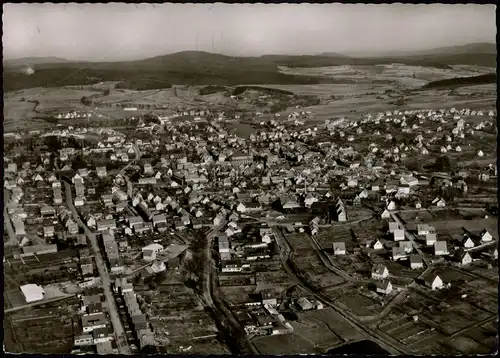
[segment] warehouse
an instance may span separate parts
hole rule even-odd
[[[25,285],[20,287],[20,288],[25,298],[27,303],[43,300],[45,292],[44,291],[42,287],[35,284],[29,284]]]

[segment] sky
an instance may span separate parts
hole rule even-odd
[[[237,56],[256,56],[266,54],[314,54],[324,52],[371,55],[389,53],[396,51],[410,51],[481,42],[496,43],[495,5],[448,5],[444,4],[422,5],[399,4],[377,5],[358,4],[354,5],[340,4],[186,4],[60,4],[46,3],[42,4],[3,4],[3,56],[7,59],[27,57],[57,57],[73,60],[104,61],[129,60],[144,58],[187,50],[199,50]]]

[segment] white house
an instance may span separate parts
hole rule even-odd
[[[434,252],[436,256],[441,256],[446,255],[448,254],[447,245],[446,241],[436,241],[434,244]]]
[[[381,218],[385,219],[390,218],[390,214],[388,210],[386,209],[382,212],[381,217]]]
[[[407,257],[407,253],[406,253],[404,248],[400,247],[393,247],[392,250],[392,259],[395,261],[397,261],[401,259],[405,259]]]
[[[472,248],[476,245],[474,244],[473,240],[470,237],[466,236],[468,237],[465,237],[465,239],[463,243],[463,247],[467,249]]]
[[[413,250],[413,246],[411,241],[399,241],[399,247],[405,249],[403,250],[407,253],[411,253]]]
[[[376,240],[374,244],[373,245],[373,249],[375,250],[379,250],[383,249],[383,244],[379,241],[381,240]]]
[[[389,272],[386,266],[381,264],[378,264],[374,266],[371,273],[372,278],[377,279],[384,279],[388,277],[389,276]]]
[[[444,284],[442,280],[438,275],[434,274],[430,275],[425,279],[425,284],[433,290],[435,290],[440,289],[444,287]]]
[[[410,268],[413,269],[418,269],[423,268],[423,261],[420,255],[410,255]]]
[[[456,259],[462,266],[465,265],[472,263],[472,258],[468,252],[459,252],[458,251]]]
[[[387,210],[395,210],[396,208],[396,203],[393,201],[391,201],[387,206]]]
[[[45,292],[43,288],[42,287],[35,284],[28,284],[20,287],[21,290],[24,296],[27,303],[43,300]]]
[[[446,203],[445,202],[442,198],[438,197],[437,197],[431,202],[434,204],[438,207],[445,207]]]
[[[245,205],[242,204],[244,203],[239,203],[239,204],[236,209],[237,211],[242,213],[246,211],[246,209]]]
[[[390,222],[388,223],[389,227],[389,233],[394,233],[395,230],[399,229],[399,224],[396,222]]]
[[[344,255],[346,254],[346,250],[345,243],[343,242],[334,242],[333,245],[334,255]]]
[[[429,233],[427,234],[426,235],[426,245],[428,246],[432,246],[436,243],[437,239],[436,234],[434,233]]]
[[[387,280],[384,280],[378,283],[377,284],[376,289],[377,293],[385,294],[386,295],[391,293],[393,288],[391,282]]]
[[[427,224],[417,224],[417,229],[418,235],[422,236],[425,235],[432,233],[435,233],[435,228]]]
[[[157,254],[158,253],[162,251],[163,251],[164,247],[162,245],[155,243],[148,245],[142,248],[142,252],[148,251],[148,250],[152,251]]]
[[[394,236],[394,241],[400,241],[404,240],[405,236],[405,232],[404,229],[396,229],[393,234]]]
[[[491,242],[493,238],[491,234],[486,230],[483,230],[481,233],[480,238],[481,236],[481,242]]]

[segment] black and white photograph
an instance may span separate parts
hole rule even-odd
[[[323,355],[490,356],[498,353],[498,296],[497,83],[496,6],[492,4],[202,3],[114,3],[3,3],[3,260],[4,290],[3,351],[11,354],[98,355]]]

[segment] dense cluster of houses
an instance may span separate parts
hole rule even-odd
[[[260,122],[258,130],[244,138],[232,133],[227,126],[232,120],[223,113],[195,110],[159,117],[160,125],[147,126],[141,120],[133,135],[125,135],[109,128],[58,127],[43,134],[31,131],[33,153],[28,161],[17,154],[5,154],[5,188],[11,196],[5,207],[24,256],[58,252],[55,238],[72,239],[77,245],[87,246],[86,239],[64,203],[60,176],[70,177],[74,191],[74,204],[85,224],[98,233],[111,273],[121,273],[125,268],[120,253],[128,249],[127,237],[146,237],[150,234],[225,225],[217,238],[221,274],[228,275],[251,271],[255,262],[272,257],[270,246],[274,239],[271,229],[263,225],[255,235],[242,235],[241,218],[259,219],[271,206],[285,214],[307,212],[314,218],[299,228],[307,228],[313,236],[319,233],[322,224],[352,220],[346,208],[359,206],[363,200],[378,198],[386,207],[380,217],[389,220],[402,201],[418,209],[424,206],[446,207],[447,203],[440,195],[426,204],[416,191],[429,183],[430,178],[407,169],[399,163],[409,156],[425,156],[430,153],[471,152],[466,141],[494,124],[495,111],[452,110],[396,111],[367,115],[359,122],[342,119],[324,121],[324,126],[310,127],[311,113],[292,112],[283,122],[277,117]],[[467,235],[457,244],[460,250],[450,247],[430,225],[420,225],[412,230],[389,221],[390,247],[377,240],[367,241],[366,246],[375,250],[389,249],[393,260],[406,260],[412,269],[424,268],[423,258],[415,250],[410,234],[433,249],[433,257],[445,257],[463,266],[473,261],[467,250],[494,240],[488,231]],[[85,314],[82,318],[85,335],[74,341],[76,345],[105,343],[112,339],[98,302],[90,303],[85,300]],[[290,327],[270,303],[272,296],[262,298],[263,313],[254,313],[246,329],[250,333],[290,331]],[[138,339],[150,342],[152,334],[146,327],[130,284],[118,280],[115,286],[125,301],[131,317],[136,319]],[[496,177],[496,165],[473,171],[462,171],[454,182],[446,172],[432,177],[444,187],[452,186],[467,193],[466,176],[475,175],[485,182]],[[99,278],[94,275],[95,265],[89,249],[81,249],[79,260],[83,288],[99,284]],[[387,295],[393,290],[387,267],[376,264],[371,276],[379,281],[376,291]],[[111,168],[111,163],[129,163],[137,154],[137,149],[146,155],[135,163],[138,168],[133,179]],[[142,259],[154,264],[164,248],[155,243],[142,248]],[[41,224],[40,238],[45,244],[29,245],[27,222]],[[68,137],[83,138],[89,135],[101,137],[96,145],[65,146]],[[33,204],[25,187],[34,187],[50,201]],[[320,304],[302,297],[295,304],[301,310],[320,309]],[[43,140],[56,136],[63,146],[56,152],[51,152]],[[79,154],[85,156],[88,166],[72,169],[72,159]],[[345,242],[334,242],[333,255],[348,255]],[[479,144],[472,148],[475,156],[482,157],[492,148]],[[394,128],[410,139],[403,142],[382,129]],[[437,275],[427,281],[432,289],[443,287],[444,283]],[[479,115],[486,118],[475,126],[461,118]],[[4,137],[14,148],[23,138],[17,134]],[[60,118],[86,118],[89,114],[61,113]],[[28,205],[39,209],[36,220],[27,213]],[[110,165],[91,163],[94,156],[109,160]],[[99,192],[95,189],[101,182],[114,183]],[[435,131],[425,127],[429,120],[438,126]],[[166,269],[158,263],[151,272]],[[99,197],[97,209],[91,198]],[[180,120],[184,116],[193,116],[194,120]],[[496,250],[490,254],[496,258]]]

